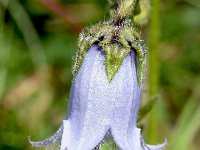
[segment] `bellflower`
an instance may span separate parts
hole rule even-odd
[[[48,145],[60,139],[61,139],[61,143],[60,150],[92,150],[104,139],[105,135],[109,132],[113,138],[118,148],[122,150],[160,150],[165,147],[165,143],[158,145],[151,145],[145,144],[141,134],[141,130],[136,127],[141,95],[141,85],[143,76],[145,60],[145,51],[139,35],[134,28],[131,27],[132,25],[125,17],[129,12],[126,7],[130,8],[129,0],[125,0],[119,7],[117,16],[113,19],[84,30],[80,35],[79,42],[79,49],[77,53],[73,71],[74,75],[70,95],[70,104],[67,118],[63,122],[60,128],[53,136],[46,140],[38,142],[29,142],[34,146],[38,147]]]

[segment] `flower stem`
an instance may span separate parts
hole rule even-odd
[[[123,0],[121,4],[120,5],[119,9],[118,10],[118,16],[123,17],[121,18],[128,16],[126,15],[130,15],[129,14],[133,8],[135,4],[135,0]]]
[[[159,67],[158,65],[159,63],[158,55],[159,43],[160,25],[159,18],[160,20],[160,15],[159,17],[160,12],[159,8],[160,2],[160,0],[151,0],[152,9],[151,12],[151,18],[149,30],[149,53],[149,97],[157,97],[158,91],[158,90],[159,70],[158,72]],[[157,134],[156,135],[157,125],[157,119],[156,121],[157,112],[155,106],[154,107],[149,115],[150,115],[149,117],[147,129],[147,137],[149,141],[149,142],[153,143],[156,142],[157,138],[156,140]]]
[[[115,17],[114,22],[118,23],[119,22],[120,22],[125,18],[131,15],[132,15],[133,10],[136,2],[136,0],[123,0],[119,5],[117,11],[116,11],[117,13]]]

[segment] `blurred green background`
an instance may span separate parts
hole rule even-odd
[[[41,140],[46,138],[53,134],[57,129],[66,115],[67,105],[72,77],[71,71],[73,59],[77,46],[77,40],[78,34],[84,26],[89,26],[107,18],[106,16],[109,12],[108,2],[105,0],[0,0],[0,150],[17,150],[32,149],[28,141],[28,136],[31,135],[31,139],[36,140]],[[149,139],[156,135],[144,134],[146,141],[158,143],[163,141],[166,136],[168,140],[167,150],[199,150],[200,144],[200,37],[200,0],[162,0],[159,6],[160,11],[159,18],[160,28],[154,28],[160,35],[157,54],[159,58],[156,63],[160,66],[157,75],[159,76],[158,85],[156,109],[154,116],[156,123],[153,127],[157,137],[154,141]],[[143,0],[143,5],[141,5],[141,14],[135,19],[140,26],[146,43],[149,43],[151,35],[149,24],[150,17],[149,12],[158,6],[149,7],[149,0]],[[143,118],[139,123],[145,132],[151,117],[151,113]],[[144,96],[142,103],[147,102],[150,98]],[[144,91],[144,95],[148,90],[147,85]]]

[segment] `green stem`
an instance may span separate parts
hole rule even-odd
[[[123,18],[128,16],[132,14],[133,13],[131,13],[134,8],[136,1],[137,0],[123,0],[121,4],[120,3],[119,7],[117,11],[117,16],[115,17],[119,19],[119,20],[123,19]]]
[[[139,14],[140,12],[139,0],[126,0],[122,1],[119,5],[119,1],[117,0],[108,0],[109,4],[110,11],[109,12],[111,17],[115,17],[115,16],[117,17],[116,18],[120,16],[121,16],[121,18],[131,15],[134,13],[135,14]],[[116,12],[117,12],[117,16],[116,16]]]
[[[151,18],[149,30],[150,30],[149,39],[149,97],[153,97],[157,96],[158,92],[158,88],[159,74],[158,67],[159,62],[158,55],[159,44],[160,28],[160,21],[159,23],[160,15],[159,17],[160,11],[159,9],[160,5],[160,0],[152,0],[151,3],[152,7],[151,14]],[[156,107],[154,107],[151,112],[149,117],[147,129],[147,137],[150,143],[152,143],[156,142],[157,138],[156,130],[157,132],[157,122],[156,117],[157,119],[157,114]]]

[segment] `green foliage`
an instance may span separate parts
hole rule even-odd
[[[148,104],[146,104],[140,108],[138,119],[138,122],[142,121],[140,120],[142,119],[151,111],[155,104],[157,100],[156,98],[154,98],[150,99],[147,103]]]

